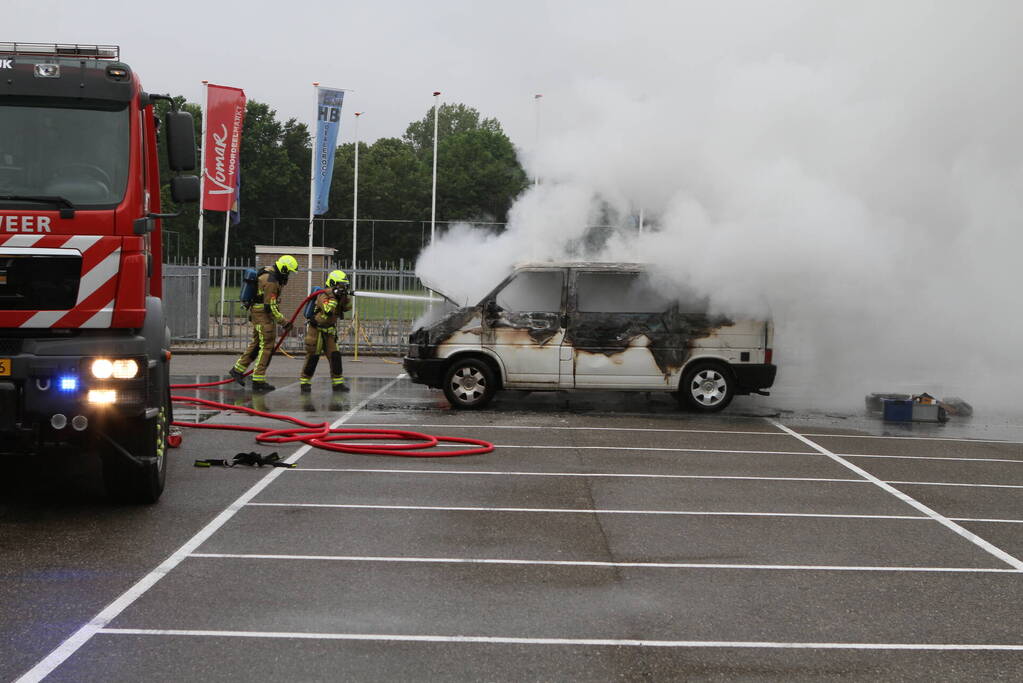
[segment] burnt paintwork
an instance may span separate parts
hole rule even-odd
[[[673,303],[665,311],[650,313],[615,313],[581,312],[575,310],[576,278],[568,278],[568,324],[563,341],[578,352],[600,354],[612,359],[634,345],[638,338],[645,336],[650,341],[646,346],[657,366],[667,376],[678,371],[685,365],[697,340],[712,336],[723,327],[734,325],[732,319],[706,314],[706,301],[685,304]],[[496,316],[487,313],[487,305],[515,274],[514,272],[499,285],[478,305],[454,310],[428,327],[417,330],[409,340],[414,344],[428,346],[427,355],[433,356],[437,347],[458,332],[479,334],[503,328],[523,331],[522,344],[530,344],[526,337],[538,346],[544,346],[561,331],[563,322],[561,314],[550,313],[501,311]],[[599,270],[603,272],[643,272],[643,266],[636,264],[601,264]],[[594,264],[572,263],[554,267],[592,269]],[[483,321],[483,328],[462,329],[476,317]],[[483,342],[493,335],[483,334]]]
[[[531,340],[542,346],[547,344],[560,330],[560,314],[544,313],[519,313],[508,311],[502,311],[498,318],[489,320],[491,329],[506,328],[525,330]]]
[[[722,327],[734,324],[731,320],[699,313],[681,313],[676,306],[662,313],[571,313],[564,340],[578,352],[600,353],[610,358],[625,351],[641,336],[646,336],[649,341],[647,347],[658,367],[666,376],[681,369],[689,358],[695,340],[711,336]]]
[[[472,332],[473,330],[462,330],[474,317],[480,316],[479,306],[459,308],[448,312],[444,317],[425,327],[420,328],[414,332],[410,338],[410,343],[435,347],[445,341],[458,331]],[[480,330],[474,330],[478,334]]]

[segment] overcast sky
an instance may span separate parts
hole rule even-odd
[[[242,87],[250,97],[269,103],[283,117],[312,121],[312,82],[355,90],[347,102],[342,140],[352,140],[352,112],[362,110],[360,139],[400,135],[411,120],[421,117],[432,104],[431,91],[442,90],[442,100],[465,103],[499,119],[519,147],[532,147],[536,136],[536,93],[542,93],[541,133],[572,125],[584,112],[566,110],[570,90],[597,78],[619,83],[623,94],[639,97],[682,86],[704,71],[718,69],[727,61],[767,59],[773,54],[817,61],[861,38],[857,33],[881,17],[885,2],[844,17],[848,2],[680,2],[578,0],[491,2],[480,0],[393,1],[281,0],[178,0],[169,4],[139,0],[109,0],[100,4],[54,0],[4,0],[4,40],[113,43],[122,46],[122,58],[139,73],[147,90],[181,93],[199,102],[202,80]],[[888,42],[883,27],[878,37]]]
[[[122,46],[122,58],[139,73],[147,90],[181,93],[198,102],[202,80],[245,88],[250,97],[269,103],[283,118],[294,117],[310,123],[313,107],[312,82],[355,90],[347,101],[343,140],[352,139],[352,112],[362,110],[360,139],[400,135],[411,120],[421,117],[432,104],[431,91],[442,90],[442,100],[465,103],[499,119],[519,146],[532,143],[535,133],[534,93],[545,93],[544,106],[557,106],[558,92],[587,77],[628,73],[641,85],[645,59],[652,58],[650,40],[654,33],[663,39],[666,25],[680,26],[691,21],[681,3],[638,3],[642,8],[623,15],[625,3],[516,1],[495,3],[454,0],[419,2],[320,0],[249,0],[242,2],[180,0],[170,3],[112,0],[99,4],[44,0],[4,0],[4,40],[113,43]]]

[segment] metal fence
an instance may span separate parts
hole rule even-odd
[[[254,265],[254,261],[229,258],[225,266],[215,259],[200,268],[195,261],[179,260],[164,264],[164,298],[174,349],[181,351],[227,351],[240,353],[250,341],[252,333],[247,311],[241,304],[239,297],[244,271]],[[339,327],[339,342],[344,353],[391,354],[403,352],[414,321],[425,313],[430,303],[426,301],[356,295],[352,311]],[[322,284],[330,270],[337,268],[347,271],[356,293],[425,297],[431,295],[415,274],[411,264],[399,263],[359,263],[354,267],[344,262],[338,262],[323,270],[313,270],[312,281],[314,286]],[[306,294],[307,272],[301,271],[291,276],[281,312],[289,317]],[[304,321],[300,312],[295,327],[281,346],[288,353],[303,353]],[[198,295],[197,286],[206,293],[205,297]]]

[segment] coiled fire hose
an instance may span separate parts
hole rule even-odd
[[[255,426],[197,423],[174,421],[172,425],[178,427],[254,432],[259,444],[284,444],[301,442],[313,447],[336,452],[370,455],[387,455],[409,457],[451,457],[489,453],[495,449],[492,443],[472,438],[435,436],[407,430],[352,428],[332,428],[328,422],[314,423],[283,414],[277,414],[196,397],[171,395],[171,401],[226,411],[238,411],[265,418],[290,422],[298,426],[275,429]],[[220,381],[192,384],[172,384],[170,389],[205,389],[234,382],[233,377]],[[292,324],[306,303],[319,293],[314,291],[300,303],[288,322]],[[447,450],[432,450],[442,443],[465,444],[472,447]],[[276,352],[283,342],[288,331],[283,331],[271,352]],[[351,443],[370,440],[398,441],[400,443]]]

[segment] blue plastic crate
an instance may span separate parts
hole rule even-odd
[[[913,415],[913,407],[914,403],[912,400],[894,399],[883,399],[883,418],[885,421],[900,422],[907,422],[912,421]]]

